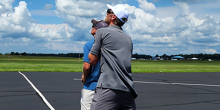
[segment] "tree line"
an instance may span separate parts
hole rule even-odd
[[[175,56],[179,56],[184,57],[185,60],[193,58],[198,58],[198,60],[206,60],[210,59],[215,60],[220,60],[220,54],[214,53],[216,54],[205,54],[201,53],[197,54],[183,54],[169,55],[165,54],[161,55],[161,56],[157,54],[158,55],[153,56],[141,54],[136,53],[132,55],[133,58],[140,59],[152,59],[150,58],[155,57],[162,58],[167,60],[171,60],[171,58]]]
[[[76,58],[83,57],[83,53],[60,53],[56,54],[52,53],[27,53],[25,52],[21,53],[15,52],[11,52],[10,55],[14,55],[29,56],[51,56],[66,57],[75,57]]]
[[[215,60],[220,60],[220,54],[214,53],[216,54],[205,54],[201,53],[197,54],[183,54],[169,55],[165,54],[161,55],[156,54],[155,56],[148,55],[135,53],[136,54],[132,54],[132,58],[139,59],[147,59],[149,60],[153,58],[151,57],[156,57],[165,59],[166,60],[171,60],[171,58],[175,56],[179,56],[184,57],[185,60],[192,58],[198,58],[200,60],[206,60],[210,59]],[[52,53],[28,53],[24,52],[22,53],[14,52],[10,52],[12,53],[8,53],[8,54],[12,55],[16,55],[29,56],[50,56],[67,57],[73,57],[77,58],[81,57],[82,58],[84,54],[82,53],[60,53],[56,54]],[[0,53],[1,56],[3,54],[1,53]],[[7,55],[7,52],[6,54],[4,55]]]

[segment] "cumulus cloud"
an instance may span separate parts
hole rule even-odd
[[[175,2],[180,2],[189,3],[193,2],[206,1],[204,0],[171,0]]]
[[[105,6],[103,3],[99,2],[90,1],[78,0],[56,0],[56,6],[58,11],[56,12],[59,13],[59,14],[64,16],[68,15],[70,16],[87,17],[93,17],[100,16],[100,12],[96,10],[102,10]]]
[[[46,4],[44,7],[44,9],[38,10],[32,10],[29,12],[33,15],[42,16],[56,16],[56,14],[55,10],[49,10],[54,7],[53,6],[52,4]]]
[[[46,4],[44,7],[44,9],[48,10],[54,7],[53,6],[52,4]]]
[[[177,54],[181,53],[183,54],[198,53],[202,53],[219,52],[219,50],[215,47],[220,45],[219,40],[220,42],[219,35],[219,23],[214,20],[211,16],[208,16],[204,19],[200,19],[195,17],[195,13],[191,12],[188,4],[181,2],[174,2],[179,10],[176,16],[172,17],[168,17],[160,18],[139,8],[133,7],[126,5],[130,12],[130,16],[128,24],[125,25],[125,31],[130,34],[135,44],[134,49],[135,53],[148,53],[148,52],[156,54],[158,53],[162,54],[163,53]],[[212,51],[206,51],[211,49],[212,47]]]
[[[56,31],[49,29],[43,29],[36,24],[31,22],[31,15],[28,9],[27,8],[27,4],[23,1],[22,0],[19,4],[19,6],[14,8],[14,11],[11,11],[6,13],[2,13],[0,19],[1,29],[0,27],[1,32],[5,32],[1,34],[4,37],[19,38],[23,38],[23,37],[36,39],[48,37],[48,36],[51,38],[59,38],[64,35],[66,36],[65,31],[65,27],[62,27],[64,28],[64,32],[60,31],[62,28],[58,28]],[[44,40],[46,40],[45,38]]]
[[[16,7],[15,6],[14,11],[6,11],[5,13],[1,13],[0,19],[0,23],[1,27],[0,26],[0,31],[4,32],[6,33],[1,33],[4,35],[2,36],[12,33],[21,33],[26,31],[26,26],[28,26],[28,25],[25,20],[29,20],[31,19],[30,16],[31,16],[29,12],[26,7],[27,4],[24,2],[20,2],[18,7]],[[3,4],[2,6],[7,6]]]
[[[46,29],[44,30],[49,29],[56,30],[57,29],[61,26],[63,25],[59,24],[58,25],[56,24],[36,24],[39,26],[43,29]]]
[[[53,10],[32,10],[29,12],[33,15],[42,16],[56,16],[56,12]]]
[[[92,0],[87,1],[81,0],[56,0],[56,11],[55,11],[58,16],[64,19],[64,23],[69,24],[70,28],[75,29],[76,29],[76,33],[73,34],[76,36],[72,37],[72,40],[77,41],[87,41],[92,39],[93,38],[90,33],[91,27],[91,19],[103,20],[106,13],[107,5],[102,2],[100,2]],[[93,7],[90,7],[91,6]]]
[[[145,0],[138,0],[139,4],[139,7],[146,11],[154,11],[156,8],[154,4],[152,3],[150,3]]]
[[[13,8],[9,5],[10,3],[11,5],[12,1],[3,1],[5,0],[1,1],[0,0],[1,8],[4,9],[0,14],[0,26],[1,24],[0,31],[1,39],[0,41],[3,47],[6,46],[6,47],[15,45],[22,44],[28,45],[32,43],[37,44],[35,43],[42,44],[40,43],[45,44],[49,42],[59,42],[59,43],[68,41],[72,37],[75,30],[70,27],[70,26],[66,24],[54,25],[46,25],[33,23],[31,15],[27,7],[27,4],[23,1],[21,1],[17,7],[14,7],[14,10],[9,8]]]
[[[49,43],[44,45],[49,49],[55,50],[56,52],[56,50],[61,51],[69,51],[81,53],[84,45],[86,42],[76,42],[72,43]]]
[[[20,2],[17,7],[12,7],[13,0],[0,0],[0,48],[14,48],[19,47],[19,51],[25,51],[46,52],[48,51],[57,53],[62,52],[81,52],[86,41],[93,39],[93,35],[90,35],[91,25],[91,19],[95,19],[99,20],[105,18],[107,3],[112,5],[124,2],[116,0],[111,1],[93,0],[56,0],[55,3],[56,10],[46,10],[49,11],[54,11],[53,16],[58,16],[64,20],[64,24],[38,24],[33,22],[32,14],[36,14],[39,10],[34,13],[33,9],[30,13],[25,2]],[[127,23],[123,26],[123,30],[131,36],[134,44],[134,53],[140,53],[152,55],[161,54],[180,54],[203,53],[215,53],[220,52],[219,45],[220,47],[220,23],[215,20],[212,16],[208,15],[198,18],[196,13],[191,10],[191,5],[181,1],[175,0],[175,6],[162,8],[156,8],[154,4],[144,0],[138,0],[135,2],[139,3],[139,7],[132,6],[127,4],[124,4],[128,9],[130,15]],[[44,6],[48,9],[52,8],[52,5]],[[165,14],[169,12],[175,14]],[[153,10],[157,13],[152,13]]]
[[[207,53],[210,53],[213,54],[218,52],[214,49],[205,49],[206,54]]]
[[[13,4],[14,0],[1,0],[0,3],[0,13],[4,13],[5,12],[13,10],[12,9],[12,2]]]

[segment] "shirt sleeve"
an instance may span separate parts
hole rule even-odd
[[[84,50],[83,48],[84,53],[84,57],[83,61],[89,63],[90,63],[88,55],[89,55],[89,53],[90,49],[88,47],[87,42],[84,46]]]
[[[102,40],[102,35],[100,30],[102,29],[100,29],[96,31],[94,43],[90,52],[91,54],[96,55],[98,56],[100,53],[101,46]]]

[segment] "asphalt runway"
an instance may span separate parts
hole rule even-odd
[[[139,95],[136,100],[137,110],[219,110],[220,106],[220,73],[134,73],[133,75],[134,85]],[[51,110],[45,102],[45,100],[56,110],[80,110],[80,100],[81,94],[82,84],[80,80],[82,73],[64,72],[21,72],[22,74],[18,72],[0,72],[0,110]],[[41,96],[35,90],[27,80],[27,79],[38,89],[45,99],[43,100]],[[23,73],[26,77],[26,78],[22,75]]]

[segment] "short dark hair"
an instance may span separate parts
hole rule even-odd
[[[126,24],[121,21],[120,20],[118,17],[116,17],[115,24],[119,26],[120,27],[124,25],[124,24]],[[127,21],[127,19],[125,18],[121,18],[125,21]]]
[[[108,27],[108,24],[104,21],[103,20],[97,21],[94,19],[92,19],[91,22],[93,25],[91,26],[97,29],[105,27]]]

